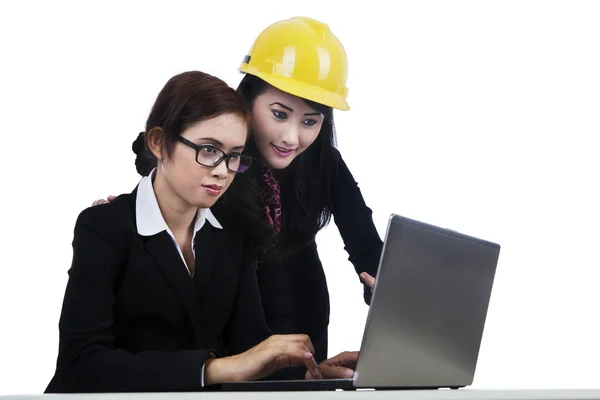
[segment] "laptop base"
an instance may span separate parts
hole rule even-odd
[[[356,390],[351,379],[325,379],[321,380],[300,380],[258,381],[224,382],[221,386],[224,391],[329,391],[334,391],[339,389],[344,390]]]
[[[388,390],[437,390],[443,388],[438,386],[432,387],[410,387],[406,386],[388,387],[373,387],[366,388],[354,387],[354,380],[344,379],[324,379],[322,380],[291,380],[269,381],[254,381],[232,382],[227,382],[220,385],[223,391],[246,391],[250,392],[255,391],[329,391],[343,390],[346,391],[369,390],[383,391]],[[465,386],[454,386],[447,389],[456,390]]]

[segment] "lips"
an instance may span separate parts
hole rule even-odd
[[[219,195],[221,192],[223,188],[222,186],[218,185],[202,185],[206,190],[209,194],[214,195]]]
[[[274,145],[275,144],[271,144],[276,154],[280,156],[284,157],[292,153],[295,149],[290,149]]]
[[[222,186],[218,185],[202,185],[205,187],[210,188],[214,190],[222,190]]]

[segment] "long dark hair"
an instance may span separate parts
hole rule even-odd
[[[271,256],[282,256],[314,240],[315,235],[330,222],[332,214],[332,200],[331,185],[337,170],[338,156],[335,150],[336,142],[334,121],[332,108],[309,100],[303,99],[310,107],[324,114],[324,120],[319,134],[314,142],[285,169],[272,171],[280,181],[282,208],[282,230],[278,241],[279,245],[277,251],[271,252]],[[268,90],[269,84],[254,75],[246,74],[236,90],[243,95],[251,110],[256,98]],[[249,140],[248,153],[260,161],[261,156],[253,140]]]
[[[157,164],[156,158],[149,150],[147,142],[148,133],[154,129],[161,129],[161,140],[166,157],[170,157],[177,135],[193,124],[229,113],[237,114],[245,120],[250,128],[250,111],[243,96],[217,77],[198,71],[190,71],[175,76],[169,80],[159,94],[147,120],[145,132],[141,132],[131,146],[136,155],[135,166],[140,175],[147,176]],[[253,242],[253,246],[264,247],[272,246],[273,228],[263,220],[261,208],[255,199],[257,195],[255,167],[243,173],[237,174],[229,188],[211,209],[219,221],[244,231]]]

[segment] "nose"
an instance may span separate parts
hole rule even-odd
[[[299,138],[299,132],[297,127],[290,126],[286,126],[282,134],[282,137],[283,145],[290,148],[295,148],[298,146]]]
[[[228,175],[229,172],[226,165],[226,161],[222,160],[215,168],[214,166],[212,170],[212,174],[215,178],[222,179],[226,179]]]

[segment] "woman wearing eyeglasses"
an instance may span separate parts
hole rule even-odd
[[[146,124],[145,149],[156,161],[156,168],[143,178],[132,193],[120,196],[110,204],[89,208],[80,213],[74,229],[73,258],[59,323],[60,341],[56,372],[46,391],[50,393],[81,392],[158,392],[194,391],[220,382],[263,378],[286,366],[303,365],[315,379],[322,377],[313,356],[314,349],[307,335],[272,335],[265,322],[251,252],[242,231],[229,228],[227,219],[217,218],[209,209],[228,189],[236,174],[245,173],[253,160],[243,155],[249,129],[244,99],[221,80],[198,71],[178,75],[169,80],[158,96]],[[255,231],[256,245],[260,240],[260,226]]]
[[[368,305],[382,247],[382,242],[373,222],[371,209],[367,207],[360,190],[349,169],[336,148],[333,109],[348,110],[347,95],[347,59],[344,47],[325,24],[310,18],[299,17],[277,22],[264,30],[255,41],[239,68],[245,75],[238,88],[251,107],[253,126],[246,153],[256,160],[245,174],[237,178],[225,201],[219,201],[212,210],[219,215],[231,215],[232,210],[261,208],[263,221],[271,226],[271,235],[264,235],[270,242],[255,246],[256,269],[266,320],[273,333],[303,332],[309,335],[315,347],[317,361],[323,362],[327,357],[330,304],[326,279],[315,241],[317,233],[334,218],[356,273],[360,274],[364,287],[364,300]],[[138,152],[144,139],[142,133],[134,144],[137,171],[144,176],[154,167],[154,160],[145,158]],[[302,378],[304,371],[300,368],[282,370],[276,376],[283,378]],[[245,231],[247,224],[237,223],[238,229]],[[341,363],[337,357],[332,363]],[[98,199],[94,204],[106,202]]]

